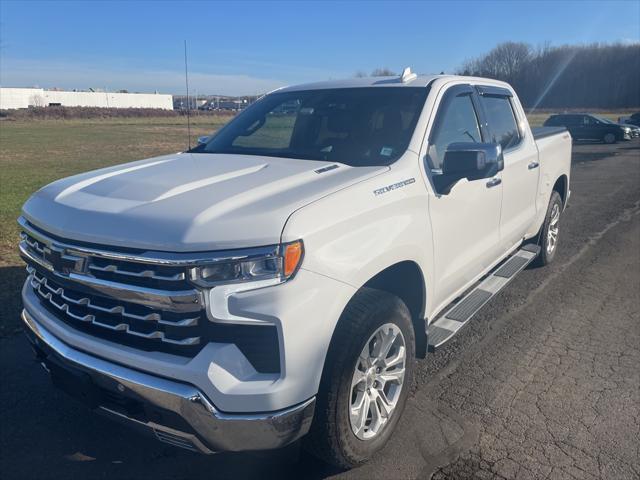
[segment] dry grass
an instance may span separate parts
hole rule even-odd
[[[187,142],[185,119],[180,117],[163,118],[144,118],[34,121],[0,121],[0,337],[18,329],[18,317],[20,309],[20,288],[24,278],[24,267],[17,253],[18,230],[16,222],[22,205],[33,192],[54,180],[81,172],[130,161],[184,150]],[[192,146],[199,136],[211,133],[227,121],[229,117],[202,116],[192,119]]]

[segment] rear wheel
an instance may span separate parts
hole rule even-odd
[[[558,192],[553,191],[551,197],[543,225],[538,237],[538,242],[541,248],[540,253],[534,262],[535,265],[542,266],[549,264],[554,260],[557,251],[560,229],[560,219],[563,206],[562,200]]]
[[[315,416],[311,431],[305,442],[305,446],[311,453],[340,468],[350,468],[365,462],[384,446],[390,437],[403,411],[412,381],[415,356],[415,336],[409,310],[398,297],[380,290],[363,288],[354,297],[345,310],[336,328],[328,354],[317,399]]]
[[[615,134],[611,133],[608,133],[604,135],[603,139],[604,143],[609,144],[611,144],[616,143],[617,139]]]

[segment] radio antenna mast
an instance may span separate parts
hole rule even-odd
[[[187,59],[187,43],[184,39],[184,51],[185,73],[186,94],[187,106],[187,119],[188,141],[188,149],[191,150],[191,145],[190,140],[191,142],[190,125],[190,111],[189,88],[188,74]]]

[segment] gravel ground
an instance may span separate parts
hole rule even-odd
[[[3,380],[0,395],[0,476],[5,479],[40,478],[134,478],[138,479],[227,478],[456,478],[640,479],[640,143],[636,141],[617,145],[575,145],[571,203],[562,220],[560,248],[556,263],[543,269],[528,269],[476,316],[469,326],[443,349],[419,362],[414,390],[401,422],[389,445],[369,464],[348,472],[335,472],[294,446],[277,452],[258,454],[224,454],[206,457],[159,444],[85,410],[52,388],[45,374],[33,361],[25,339],[18,335],[0,341],[0,375]]]

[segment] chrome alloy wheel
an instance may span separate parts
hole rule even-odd
[[[551,254],[555,249],[557,245],[559,230],[560,207],[556,202],[553,206],[547,233],[547,244],[546,246],[547,254]]]
[[[399,327],[391,323],[387,323],[378,328],[368,340],[358,358],[352,378],[349,412],[351,428],[356,437],[362,440],[367,440],[371,439],[380,433],[388,422],[396,406],[401,394],[404,381],[406,362],[406,346],[404,337]]]

